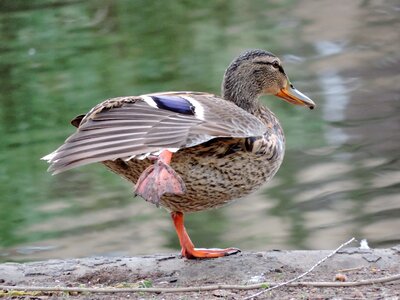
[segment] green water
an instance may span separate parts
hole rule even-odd
[[[47,164],[39,159],[59,146],[74,129],[68,122],[75,116],[86,112],[97,103],[110,97],[170,90],[192,90],[219,93],[223,72],[231,60],[242,51],[251,48],[262,48],[276,53],[284,60],[287,73],[298,88],[315,100],[319,107],[314,112],[294,107],[272,97],[263,99],[280,119],[287,137],[287,153],[283,164],[274,181],[257,194],[222,209],[188,216],[187,226],[195,243],[204,247],[238,246],[244,250],[258,250],[276,248],[331,248],[352,236],[367,238],[372,246],[387,246],[399,243],[400,210],[399,131],[400,57],[396,48],[400,39],[392,30],[399,22],[399,7],[395,0],[378,4],[371,1],[338,2],[288,1],[97,1],[1,0],[0,8],[0,260],[28,260],[61,257],[125,254],[130,255],[178,251],[178,242],[167,213],[133,197],[131,186],[98,164],[84,167],[55,176],[46,173]],[[346,4],[346,13],[340,13]]]

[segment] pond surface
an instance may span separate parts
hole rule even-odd
[[[0,7],[0,261],[15,261],[100,255],[135,255],[162,252],[178,252],[179,245],[168,214],[133,196],[132,186],[99,165],[91,165],[53,176],[46,172],[47,164],[39,159],[59,146],[74,129],[68,122],[105,98],[169,90],[194,90],[218,93],[225,68],[234,57],[247,48],[261,48],[274,52],[283,59],[286,71],[298,89],[310,96],[319,106],[314,111],[292,106],[273,97],[262,99],[280,118],[287,137],[287,150],[284,162],[276,177],[259,192],[221,209],[188,215],[187,227],[195,243],[202,247],[236,246],[244,250],[291,249],[331,249],[352,237],[367,239],[372,247],[387,247],[400,242],[400,61],[399,46],[400,4],[396,0],[364,1],[215,1],[57,1],[43,0],[33,1],[1,0]]]

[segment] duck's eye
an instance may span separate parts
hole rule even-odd
[[[273,67],[277,69],[279,69],[280,66],[278,62],[276,61],[275,60],[272,64]]]

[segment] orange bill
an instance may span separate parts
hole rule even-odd
[[[290,103],[297,105],[306,106],[310,108],[310,109],[314,109],[315,105],[315,103],[308,97],[299,91],[289,82],[288,82],[287,86],[281,89],[276,95],[276,96],[281,98]]]

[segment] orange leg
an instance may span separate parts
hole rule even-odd
[[[165,150],[163,151],[159,154],[158,159],[164,162],[164,163],[169,165],[172,159],[172,152],[168,151],[169,150]]]
[[[167,150],[163,150],[157,158],[154,164],[150,166],[142,173],[137,182],[135,192],[146,200],[155,204],[158,206],[161,196],[167,193],[172,194],[183,194],[186,190],[184,182],[181,178],[169,165],[172,158],[172,153]]]
[[[171,214],[178,237],[182,248],[181,252],[182,256],[190,259],[197,258],[214,258],[231,255],[240,252],[240,249],[235,248],[219,249],[211,249],[195,248],[184,226],[184,218],[183,213],[179,212],[172,212]]]

